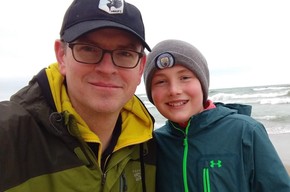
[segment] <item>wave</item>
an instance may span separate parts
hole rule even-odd
[[[271,86],[269,87],[264,87],[256,88],[252,88],[253,91],[258,91],[273,90],[281,90],[290,89],[290,87],[283,86],[281,87],[277,87]]]
[[[155,108],[155,106],[148,100],[143,100],[143,102],[147,108]]]
[[[272,135],[276,134],[274,135],[279,134],[286,134],[290,133],[290,130],[288,129],[286,129],[283,127],[276,126],[278,127],[265,128],[267,129],[267,133],[270,134],[274,134]]]
[[[258,117],[259,116],[254,117],[255,119],[260,120],[274,120],[278,118],[279,117],[275,116],[267,115],[268,116],[264,116]]]
[[[290,129],[288,125],[289,125],[289,115],[265,115],[263,116],[254,116],[253,118],[261,122],[262,122],[266,129],[269,134],[275,134],[290,133]]]
[[[290,104],[290,98],[272,98],[270,99],[263,99],[259,101],[259,103],[264,105],[265,104],[270,104],[274,105],[277,104]]]
[[[244,101],[248,99],[247,103],[248,102],[258,102],[262,104],[271,104],[286,103],[286,104],[290,103],[290,91],[283,91],[279,92],[261,93],[248,94],[244,94],[224,93],[218,93],[210,96],[209,98],[214,101],[223,101],[221,102],[228,101],[240,101],[240,103],[243,99]]]
[[[255,116],[254,118],[258,120],[264,120],[273,121],[277,121],[281,122],[286,121],[289,119],[289,116],[285,115],[287,116],[282,116],[270,115],[266,115],[264,116]]]

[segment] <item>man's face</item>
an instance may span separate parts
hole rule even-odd
[[[71,102],[73,106],[79,114],[83,114],[106,113],[119,113],[122,107],[131,99],[135,92],[137,86],[140,82],[145,62],[145,56],[142,57],[136,67],[131,69],[121,68],[114,65],[110,53],[105,53],[101,61],[97,64],[85,64],[75,60],[72,54],[72,49],[66,46],[60,65],[60,72],[66,77],[67,89]],[[97,46],[103,49],[109,50],[122,49],[142,52],[143,48],[139,40],[133,35],[123,30],[108,28],[104,28],[89,33],[75,41],[74,43],[85,43]]]

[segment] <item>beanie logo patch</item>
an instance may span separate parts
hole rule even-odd
[[[124,3],[123,0],[100,0],[99,5],[99,9],[100,9],[110,14],[122,14],[123,12],[124,7]]]
[[[173,58],[172,54],[168,53],[163,53],[159,55],[156,59],[156,67],[160,69],[169,68],[173,66],[174,64],[174,56]]]

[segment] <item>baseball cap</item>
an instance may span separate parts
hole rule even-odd
[[[149,46],[145,40],[145,31],[142,16],[139,10],[133,5],[122,0],[74,0],[65,13],[62,25],[60,32],[61,39],[69,43],[73,41],[82,35],[93,30],[103,28],[110,27],[122,29],[127,31],[133,34],[139,38],[145,48],[149,51],[151,51]]]

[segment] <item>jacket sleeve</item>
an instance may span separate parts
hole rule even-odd
[[[281,160],[278,155],[278,154],[270,140],[265,129],[263,125],[258,122],[253,132],[253,151],[254,165],[253,176],[254,174],[253,181],[253,191],[266,192],[290,192],[290,179],[288,174]]]

